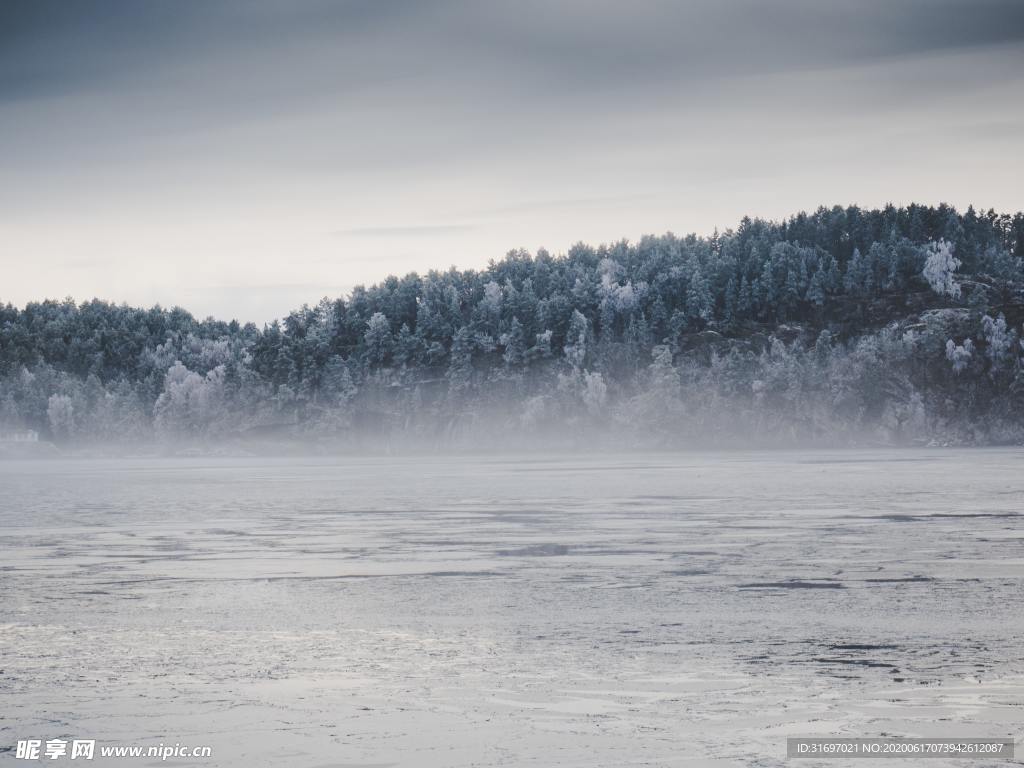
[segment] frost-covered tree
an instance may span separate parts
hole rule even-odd
[[[564,356],[574,370],[578,370],[582,368],[587,355],[588,341],[590,334],[589,320],[580,312],[574,309],[567,333],[564,349]]]
[[[72,437],[75,432],[74,412],[73,401],[69,396],[62,394],[54,394],[49,397],[47,405],[47,417],[49,426],[52,433],[58,439]]]
[[[344,407],[351,401],[357,392],[357,388],[348,363],[339,355],[334,355],[327,362],[322,379],[322,390],[329,403],[333,406]]]
[[[481,324],[486,331],[493,333],[497,333],[501,319],[503,299],[502,289],[498,282],[491,280],[484,287],[483,296],[478,305]],[[514,286],[508,286],[515,301],[515,291]]]
[[[748,318],[752,316],[754,309],[754,300],[751,285],[746,275],[741,278],[740,287],[737,296],[736,309],[738,318]]]
[[[372,365],[382,365],[389,359],[392,350],[393,340],[388,319],[382,312],[375,312],[367,323],[367,328],[364,337],[368,359]]]
[[[694,319],[707,320],[711,318],[714,306],[708,282],[701,270],[697,266],[690,279],[686,297],[686,306],[689,317]]]
[[[866,296],[872,293],[874,286],[873,274],[868,257],[863,256],[859,248],[854,248],[853,253],[848,263],[843,283],[845,289],[849,294],[857,296]]]
[[[167,372],[164,381],[164,389],[154,405],[154,425],[158,435],[170,440],[211,435],[217,431],[225,415],[223,396],[224,388],[224,368],[219,366],[204,376],[189,370],[179,360]]]
[[[453,399],[457,399],[466,395],[472,385],[472,369],[473,338],[468,328],[462,328],[457,331],[452,343],[449,366],[446,374],[449,396]]]
[[[823,270],[820,268],[815,271],[811,277],[806,296],[807,300],[819,307],[823,306],[826,300],[825,277]]]
[[[538,361],[552,357],[552,340],[553,334],[551,330],[546,330],[535,335],[535,344],[526,351],[526,361]]]
[[[989,359],[993,369],[998,370],[1012,363],[1016,354],[1017,342],[1016,335],[1007,325],[1004,315],[1000,314],[996,320],[986,314],[982,319],[982,337],[986,343],[986,355]]]
[[[393,357],[397,363],[404,366],[414,363],[421,349],[421,341],[419,337],[411,331],[408,323],[403,323],[399,331],[395,340]]]
[[[500,341],[504,349],[502,357],[507,367],[514,368],[519,366],[523,363],[526,351],[525,349],[523,329],[522,325],[516,317],[513,317],[509,326],[509,330],[501,337]]]
[[[928,252],[923,271],[923,275],[933,290],[940,295],[956,298],[960,296],[961,290],[953,275],[961,264],[960,260],[954,256],[954,245],[944,240],[937,241],[929,243]]]
[[[962,373],[970,364],[973,356],[974,346],[972,339],[968,338],[961,345],[957,345],[951,338],[946,342],[946,357],[952,364],[953,371],[958,374]]]

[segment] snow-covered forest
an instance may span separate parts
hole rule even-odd
[[[753,443],[1003,443],[1024,441],[1024,266],[1024,214],[958,212],[948,206],[823,209],[778,223],[745,218],[736,229],[708,237],[666,235],[594,247],[578,244],[563,255],[514,251],[485,269],[404,275],[299,309],[265,328],[193,317],[182,309],[142,309],[96,301],[50,301],[0,308],[0,429],[31,428],[59,445],[145,441],[168,445],[270,440],[333,446],[381,444],[510,446],[536,438],[562,445],[675,446]]]

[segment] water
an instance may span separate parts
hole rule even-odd
[[[171,460],[11,462],[0,464],[0,749],[26,738],[95,738],[98,743],[211,745],[215,758],[176,764],[232,766],[484,766],[783,765],[786,736],[1024,736],[1024,450],[1002,450],[614,456],[610,457]],[[146,758],[110,764],[161,764]]]

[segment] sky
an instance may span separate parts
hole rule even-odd
[[[0,5],[0,301],[19,305],[46,298],[102,299],[138,305],[181,306],[197,315],[264,323],[297,307],[408,271],[482,267],[515,247],[561,253],[578,241],[596,244],[667,232],[705,234],[735,226],[743,215],[776,219],[821,205],[950,204],[1010,212],[1024,209],[1024,3],[1019,0],[629,0],[298,0],[75,0],[4,0]]]

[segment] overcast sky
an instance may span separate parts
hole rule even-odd
[[[196,314],[265,322],[302,304],[412,270],[482,266],[513,248],[564,250],[580,239],[593,244],[665,231],[705,233],[734,226],[744,214],[775,218],[823,204],[947,203],[1008,211],[1024,209],[1024,3],[1019,0],[696,0],[506,0],[404,0],[185,2],[4,0],[0,5],[0,301],[97,297],[139,305],[180,305]]]

